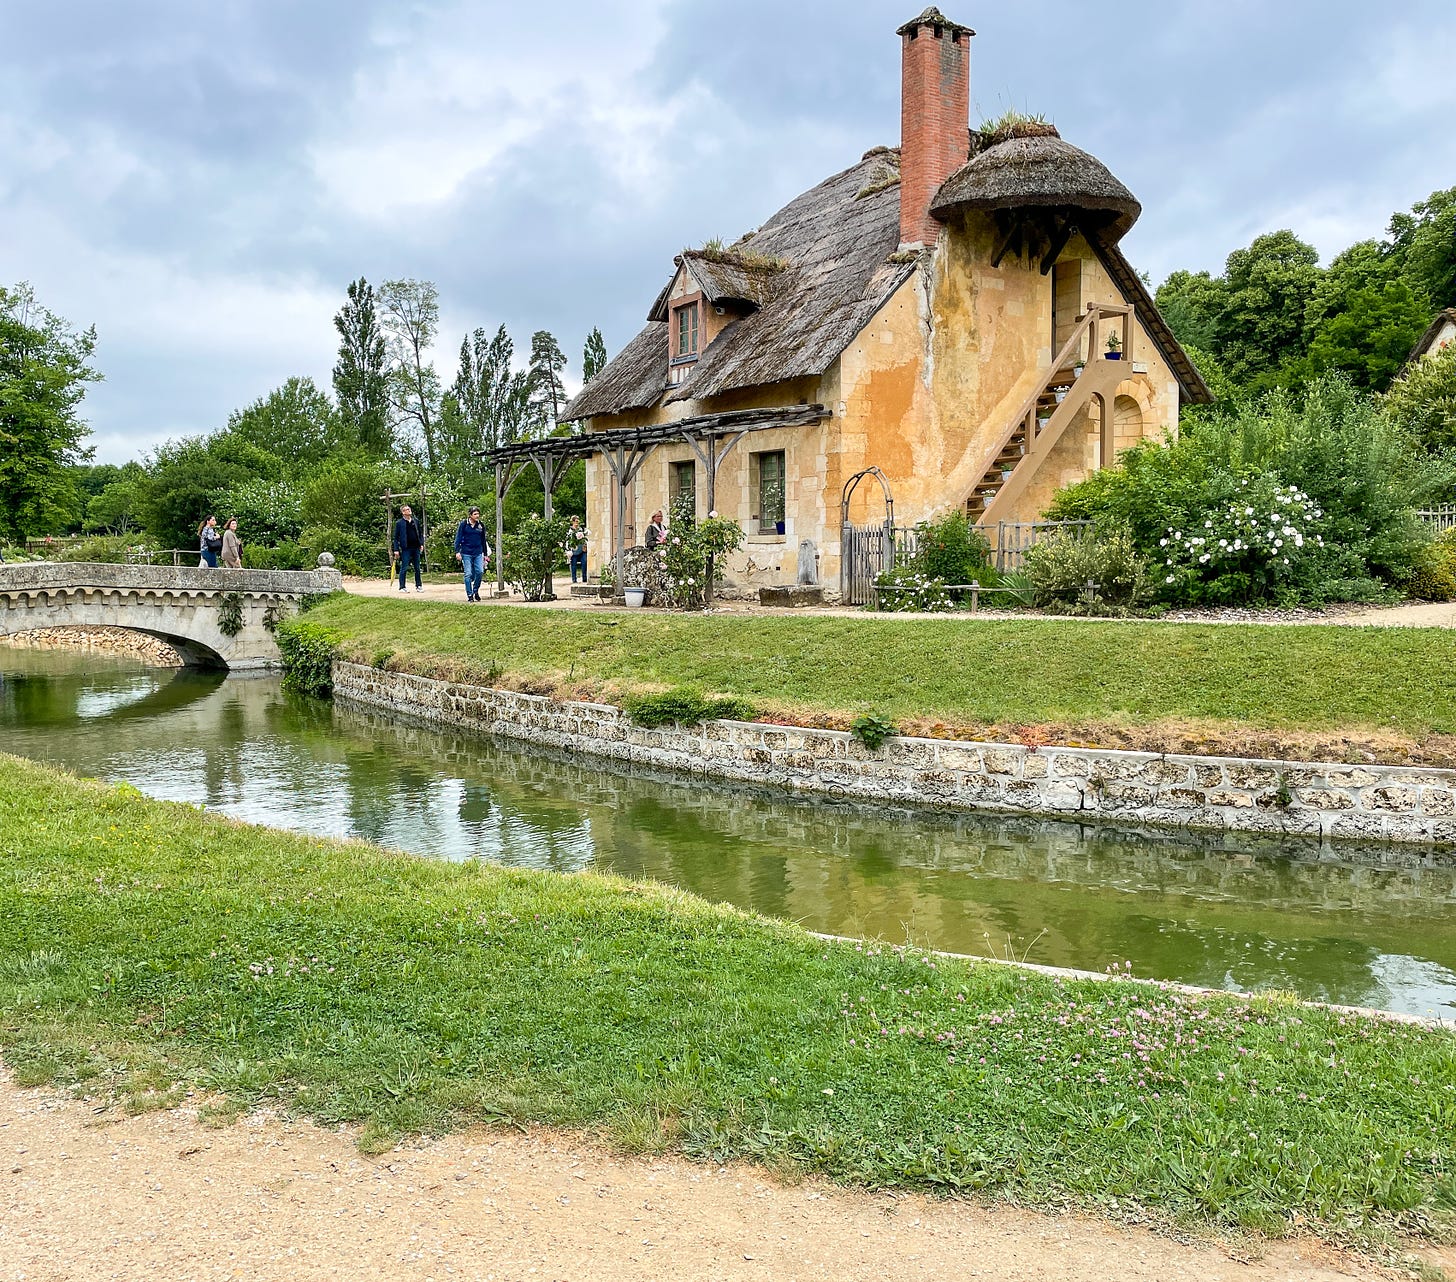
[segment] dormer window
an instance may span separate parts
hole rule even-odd
[[[677,325],[677,340],[675,356],[679,358],[691,358],[697,356],[699,349],[699,305],[697,300],[675,308]]]

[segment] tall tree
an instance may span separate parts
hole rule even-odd
[[[382,457],[391,450],[392,440],[385,339],[376,314],[375,291],[362,276],[348,286],[346,303],[333,320],[340,337],[338,357],[333,372],[333,384],[340,413],[358,444],[371,456]]]
[[[438,292],[433,282],[407,279],[385,281],[379,295],[383,310],[382,324],[388,353],[391,397],[397,421],[413,424],[423,446],[428,465],[432,470],[438,466],[437,416],[441,392],[440,380],[429,357],[438,328],[439,316]]]
[[[1286,229],[1257,237],[1248,248],[1233,251],[1227,259],[1225,274],[1227,294],[1219,319],[1220,355],[1236,382],[1258,388],[1276,386],[1284,369],[1304,356],[1308,335],[1307,313],[1320,277],[1317,250]]]
[[[1391,219],[1389,233],[1391,248],[1399,263],[1406,283],[1425,299],[1432,311],[1456,305],[1456,187],[1432,193],[1428,200],[1415,203],[1410,214],[1396,214]]]
[[[519,439],[523,432],[527,413],[527,371],[513,371],[514,343],[502,324],[488,340],[484,329],[477,328],[462,341],[458,376],[452,390],[462,418],[469,424],[479,450],[491,450]]]
[[[528,382],[532,422],[540,436],[549,435],[557,426],[561,409],[566,403],[565,389],[561,376],[566,367],[566,359],[553,335],[548,331],[543,330],[533,333]]]
[[[9,289],[0,286],[0,537],[17,538],[69,518],[79,499],[69,468],[92,454],[83,443],[90,430],[78,415],[86,384],[101,379],[89,363],[97,342],[94,327],[78,333],[63,319],[37,303],[31,286],[23,283]]]
[[[326,393],[308,377],[291,377],[283,385],[229,416],[227,429],[290,464],[312,465],[339,451],[353,433],[345,430],[339,413]]]
[[[586,340],[583,353],[583,384],[589,384],[605,366],[608,361],[606,346],[599,328],[594,327]]]

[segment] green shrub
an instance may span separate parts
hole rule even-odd
[[[748,701],[737,698],[706,699],[698,692],[685,686],[661,693],[636,696],[626,699],[624,706],[635,725],[652,728],[675,724],[694,725],[712,719],[751,720],[756,712]]]
[[[850,728],[851,733],[870,751],[878,751],[888,739],[898,733],[898,727],[894,722],[876,713],[872,712],[861,715],[852,722]]]
[[[137,547],[137,539],[118,536],[97,536],[55,545],[53,549],[42,550],[41,555],[48,559],[62,562],[109,563],[126,563],[130,552]]]
[[[977,579],[985,583],[984,571],[990,566],[990,545],[984,534],[973,526],[963,509],[954,509],[937,519],[924,521],[916,525],[916,552],[912,562],[913,568],[926,579],[938,579],[948,585],[966,585]]]
[[[696,520],[692,498],[683,496],[673,504],[667,538],[657,551],[662,568],[661,589],[664,603],[679,609],[699,608],[704,604],[710,575],[716,581],[722,578],[725,557],[742,546],[744,533],[738,522],[712,515],[701,521]]]
[[[564,550],[569,523],[566,518],[554,517],[548,519],[534,513],[522,519],[515,533],[506,536],[500,552],[506,580],[529,601],[542,601],[547,594],[547,580],[551,574],[564,568]]]
[[[1449,530],[1428,544],[1421,552],[1406,589],[1412,597],[1433,602],[1450,602],[1456,599],[1456,530]]]
[[[387,572],[389,558],[382,541],[367,539],[347,529],[327,526],[309,526],[303,531],[298,543],[306,566],[313,566],[322,552],[329,552],[334,556],[336,568],[342,573],[355,576],[373,575],[377,577]]]
[[[1153,594],[1146,563],[1126,531],[1106,535],[1055,532],[1027,551],[1025,558],[1025,572],[1030,581],[1036,604],[1057,613],[1100,615],[1123,615],[1146,604]]]
[[[293,571],[313,568],[304,549],[297,542],[284,542],[275,547],[244,546],[242,559],[244,567],[251,569]]]
[[[294,618],[279,624],[276,635],[282,658],[284,688],[312,697],[327,698],[332,695],[332,664],[338,652],[339,637],[332,629],[301,618]]]
[[[876,578],[875,608],[882,612],[945,612],[957,609],[957,604],[944,579],[928,577],[914,563],[896,567]]]
[[[1394,585],[1409,580],[1424,540],[1413,510],[1451,490],[1452,461],[1430,456],[1384,414],[1375,400],[1338,374],[1315,378],[1298,394],[1281,390],[1198,417],[1175,443],[1140,445],[1120,456],[1118,463],[1059,493],[1046,514],[1053,519],[1092,519],[1102,531],[1125,529],[1142,553],[1164,562],[1170,532],[1189,535],[1223,519],[1241,484],[1298,489],[1320,513],[1302,532],[1310,540],[1286,573],[1266,574],[1235,568],[1236,577],[1212,589],[1210,575],[1175,575],[1175,582],[1160,584],[1174,600],[1257,599],[1318,602],[1379,593],[1373,579]]]

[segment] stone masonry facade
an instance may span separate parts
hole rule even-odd
[[[873,753],[845,732],[718,720],[692,727],[641,728],[618,707],[553,699],[335,662],[333,670],[335,697],[433,722],[564,749],[666,768],[701,777],[718,777],[790,792],[930,809],[1045,816],[1072,820],[1456,846],[1456,770],[1378,765],[1317,764],[895,737]]]

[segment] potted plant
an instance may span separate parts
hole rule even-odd
[[[1106,346],[1107,348],[1106,357],[1110,360],[1121,360],[1121,340],[1118,334],[1114,332],[1108,335]]]
[[[642,608],[644,604],[647,590],[645,587],[634,587],[630,586],[623,588],[626,607],[632,609]]]
[[[1075,364],[1073,370],[1074,378],[1081,378],[1085,368],[1085,363],[1080,357]]]

